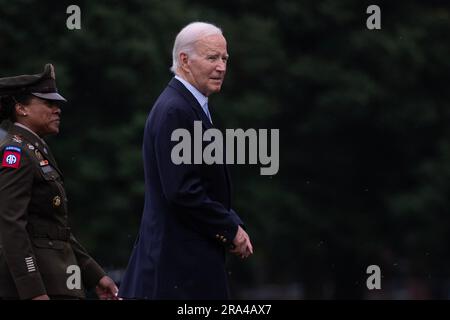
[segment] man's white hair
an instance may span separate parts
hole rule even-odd
[[[198,40],[204,37],[218,34],[222,36],[222,30],[213,24],[201,22],[192,22],[186,26],[180,31],[176,37],[173,48],[172,55],[173,61],[172,65],[170,69],[176,75],[177,68],[180,67],[179,54],[182,52],[189,54],[195,54],[195,49],[194,51],[195,44]]]

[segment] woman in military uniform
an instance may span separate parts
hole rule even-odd
[[[0,138],[0,235],[0,299],[20,299],[85,298],[84,288],[95,287],[100,299],[117,299],[117,287],[74,237],[68,225],[68,216],[67,199],[63,181],[63,175],[43,137],[59,133],[61,111],[59,104],[66,101],[57,91],[53,65],[47,64],[43,73],[35,75],[25,75],[0,79],[0,122],[5,119],[9,125],[6,131]],[[77,280],[77,271],[80,279]]]

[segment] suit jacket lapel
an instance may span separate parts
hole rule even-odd
[[[173,88],[179,92],[186,99],[189,104],[194,110],[201,121],[205,129],[213,128],[214,127],[207,115],[205,113],[195,97],[192,94],[181,82],[174,78],[169,82],[169,86]]]
[[[169,86],[173,88],[183,95],[183,96],[194,110],[199,118],[202,122],[204,129],[206,130],[210,128],[214,128],[214,126],[210,120],[201,107],[197,100],[192,94],[181,82],[174,78],[169,82]],[[228,198],[228,206],[231,206],[231,195],[232,189],[231,178],[226,163],[226,147],[223,151],[224,157],[224,163],[223,167],[225,178],[227,182]]]

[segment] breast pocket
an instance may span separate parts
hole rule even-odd
[[[53,190],[49,196],[51,196],[51,202],[54,209],[60,209],[66,212],[67,210],[67,198],[64,186],[61,177],[57,171],[50,165],[40,167],[41,175],[46,183],[47,181],[48,185],[50,185]]]

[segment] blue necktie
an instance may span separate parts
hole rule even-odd
[[[205,105],[206,116],[207,115],[211,123],[212,123],[212,119],[209,111],[208,104],[207,102]]]

